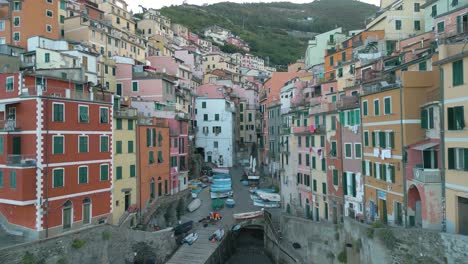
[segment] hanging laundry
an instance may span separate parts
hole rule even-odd
[[[314,125],[310,125],[310,132],[313,133],[315,132],[315,128]]]
[[[382,159],[389,158],[387,159],[391,158],[391,150],[387,149],[383,150],[382,151]]]
[[[374,148],[374,157],[379,157],[380,152],[379,149],[380,148]]]

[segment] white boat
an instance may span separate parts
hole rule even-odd
[[[244,220],[256,218],[264,216],[263,215],[263,211],[252,211],[254,212],[249,212],[243,213],[233,214],[234,219],[239,220]]]
[[[185,237],[182,241],[182,245],[184,243],[190,244],[188,245],[192,245],[198,238],[198,233],[194,233],[196,232],[192,233],[191,233]]]
[[[261,192],[257,192],[259,198],[265,201],[274,202],[280,202],[281,200],[281,196],[279,194],[275,193],[269,193]]]
[[[209,238],[209,240],[213,242],[217,241],[221,241],[224,236],[225,232],[224,229],[220,228],[216,230]]]
[[[259,199],[255,199],[257,200],[254,200],[254,206],[257,206],[267,208],[278,208],[280,207],[280,203],[278,202],[274,202],[264,201]]]
[[[188,211],[191,212],[192,212],[198,209],[201,205],[201,200],[197,198],[195,199],[191,202],[189,204],[187,207]]]
[[[232,196],[233,192],[234,191],[231,191],[227,192],[210,192],[210,195],[211,199],[220,198],[225,198],[231,196]]]
[[[249,175],[248,178],[248,180],[259,180],[260,178],[260,176],[253,175]]]

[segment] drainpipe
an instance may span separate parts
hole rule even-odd
[[[341,123],[342,122],[336,122],[339,123],[340,128],[340,132],[339,137],[340,147],[339,156],[338,155],[338,143],[337,145],[336,156],[339,157],[340,157],[340,163],[342,171],[341,175],[342,177],[344,172],[342,150],[343,143],[342,139],[343,135],[343,127]],[[341,217],[341,221],[343,224],[345,212],[345,195],[344,188],[347,188],[347,186],[342,186],[342,202],[341,209],[342,207]],[[338,119],[339,121],[340,113],[342,111],[338,111]],[[338,177],[340,176],[339,174]]]
[[[404,224],[406,228],[407,226],[407,194],[406,196],[407,191],[406,172],[406,162],[403,158],[402,161],[402,169],[403,193],[404,205],[403,203],[404,209]],[[403,115],[403,87],[401,84],[399,89],[400,93],[400,122],[401,136],[402,156],[405,157],[406,147],[404,144],[404,136]]]
[[[440,153],[441,167],[440,171],[441,179],[441,199],[442,205],[441,203],[442,209],[442,232],[446,232],[446,203],[445,180],[445,172],[446,168],[445,157],[446,159],[445,152],[445,122],[444,109],[445,105],[444,100],[444,75],[443,68],[439,65],[439,72],[440,76],[439,81],[440,98],[439,109],[439,113],[440,125],[439,123],[440,131]]]

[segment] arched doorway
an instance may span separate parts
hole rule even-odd
[[[409,222],[410,226],[421,227],[422,227],[422,203],[420,194],[418,189],[414,184],[409,187],[408,194],[408,210]]]
[[[307,219],[311,219],[312,218],[311,216],[310,203],[308,198],[306,198],[305,210],[306,216]]]
[[[67,200],[63,205],[62,213],[63,219],[62,218],[63,224],[63,229],[70,229],[72,224],[73,206],[72,202],[69,200]]]
[[[87,197],[83,200],[82,205],[83,203],[83,219],[82,217],[83,224],[90,224],[91,222],[91,199]]]
[[[153,199],[155,198],[155,182],[154,178],[151,179],[150,188],[150,198]]]

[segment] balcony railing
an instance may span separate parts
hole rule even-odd
[[[137,118],[138,114],[137,109],[121,109],[123,110],[118,110],[114,111],[114,116],[118,118]]]
[[[292,127],[292,133],[296,134],[301,133],[310,133],[310,127],[302,126],[304,127]]]
[[[420,182],[425,183],[441,183],[441,179],[439,169],[430,169],[418,168],[414,168],[413,171],[413,179]]]
[[[32,154],[28,155],[22,155],[12,154],[7,156],[7,164],[11,166],[33,167],[36,166],[36,156]]]
[[[2,130],[6,132],[12,131],[19,130],[18,120],[0,120],[0,129],[4,129]]]
[[[22,87],[20,97],[37,96],[55,97],[75,100],[86,101],[101,102],[112,103],[112,94],[104,92],[103,93],[99,92],[91,93],[87,92],[82,92],[66,88],[62,88],[52,87],[47,86],[45,91],[39,88],[33,87]]]
[[[283,127],[282,129],[282,133],[283,135],[287,135],[291,134],[291,128],[289,127]]]

